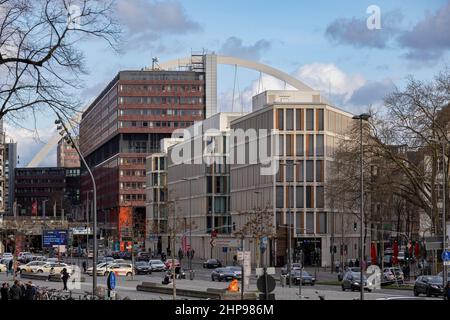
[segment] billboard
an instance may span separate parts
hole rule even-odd
[[[42,239],[42,243],[43,247],[51,247],[55,245],[67,245],[68,237],[68,231],[66,230],[44,230],[43,233]]]

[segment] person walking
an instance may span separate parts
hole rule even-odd
[[[66,268],[63,268],[61,272],[61,278],[63,282],[63,289],[64,291],[68,291],[67,284],[67,282],[70,276],[69,273],[68,273]]]
[[[36,288],[30,280],[26,285],[26,288],[24,293],[23,300],[35,300],[36,298],[36,292],[37,292]]]
[[[183,257],[183,252],[181,248],[180,248],[178,252],[178,257],[180,261],[182,260],[184,256]]]
[[[22,289],[19,280],[15,280],[13,285],[10,289],[9,291],[10,299],[13,300],[21,300],[22,294]]]
[[[9,260],[9,261],[7,269],[7,277],[9,274],[13,275],[13,259]]]
[[[83,261],[82,265],[84,273],[88,272],[87,271],[87,265],[86,261]]]
[[[3,283],[1,289],[0,288],[1,292],[1,299],[2,301],[6,301],[9,300],[9,287],[8,283],[4,282],[6,283]]]

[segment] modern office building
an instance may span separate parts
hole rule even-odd
[[[205,118],[205,73],[200,69],[191,71],[164,71],[158,70],[120,71],[83,114],[80,126],[80,148],[89,166],[93,168],[97,186],[97,210],[99,225],[109,226],[109,234],[115,244],[115,249],[125,247],[121,241],[121,230],[133,230],[133,237],[142,247],[145,242],[146,210],[146,159],[150,154],[160,152],[160,139],[169,138],[175,129],[185,128]],[[83,207],[87,206],[87,198],[92,199],[90,176],[84,171],[82,175],[81,195]]]
[[[196,258],[217,258],[231,262],[233,253],[224,251],[223,247],[211,246],[211,234],[214,229],[221,238],[233,238],[230,210],[230,166],[228,162],[228,144],[230,124],[232,120],[242,117],[243,113],[218,113],[188,128],[183,141],[173,146],[168,149],[167,164],[168,198],[172,205],[167,212],[169,229],[174,228],[177,235],[177,243],[175,248],[171,248],[170,235],[163,236],[163,249],[169,248],[177,250],[181,247],[185,252],[190,248],[194,249]],[[177,159],[181,155],[185,156],[180,163]],[[175,208],[176,215],[174,224],[173,208]]]
[[[306,265],[330,265],[330,242],[334,216],[326,200],[324,187],[327,179],[327,171],[338,141],[344,137],[352,120],[352,114],[341,110],[326,103],[316,91],[267,91],[253,97],[253,112],[232,122],[230,127],[234,130],[267,129],[270,136],[268,140],[271,162],[279,165],[274,175],[261,171],[266,166],[259,162],[255,163],[235,164],[231,166],[231,211],[233,222],[238,230],[246,221],[246,213],[251,212],[257,208],[267,208],[273,213],[273,224],[276,228],[276,237],[269,238],[268,248],[263,258],[266,264],[281,266],[286,263],[288,252],[287,248],[290,242],[292,255],[299,247],[303,250]],[[246,250],[250,250],[254,258],[258,251],[256,239],[246,238],[245,243]],[[266,137],[258,133],[258,141]],[[245,146],[247,157],[249,148],[247,142]],[[355,230],[355,244],[359,236]],[[239,146],[235,145],[235,153]],[[292,239],[289,243],[289,233]],[[352,236],[346,233],[346,237]]]
[[[80,159],[78,154],[75,148],[74,148],[63,139],[62,139],[58,142],[57,149],[57,166],[59,167],[70,168],[80,168]],[[78,139],[75,139],[75,143],[78,143]]]
[[[5,144],[5,156],[4,169],[6,182],[5,185],[5,202],[6,214],[11,215],[13,214],[14,200],[14,192],[15,174],[15,170],[17,166],[18,161],[17,150],[17,143],[10,142]]]

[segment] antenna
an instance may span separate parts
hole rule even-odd
[[[152,70],[155,70],[155,64],[158,68],[159,69],[158,59],[157,57],[153,57],[152,60]]]

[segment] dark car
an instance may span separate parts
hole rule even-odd
[[[421,294],[426,294],[427,297],[444,295],[443,294],[443,278],[439,276],[420,276],[416,281],[414,285],[414,296],[418,296]]]
[[[291,266],[291,270],[300,270],[301,268],[301,263],[292,263]],[[284,275],[288,274],[288,270],[287,272],[288,267],[286,264],[285,266],[281,268],[281,274]]]
[[[152,270],[151,271],[151,267],[148,262],[142,261],[139,261],[134,264],[135,272],[137,275],[142,274],[151,274]]]
[[[210,269],[214,268],[218,268],[222,267],[222,265],[220,261],[216,259],[209,259],[203,263],[203,268],[207,268]]]
[[[113,251],[111,254],[111,256],[115,259],[119,259],[120,257],[120,251]]]
[[[237,267],[223,267],[225,268],[219,267],[221,268],[216,268],[211,274],[211,280],[213,281],[217,280],[219,282],[223,280],[227,281],[236,279],[240,279],[242,274],[241,273],[241,268]]]
[[[150,253],[146,252],[139,252],[136,257],[137,261],[146,261],[148,262],[151,258]]]
[[[127,251],[122,251],[124,252],[120,252],[119,257],[119,258],[127,260],[131,260],[132,256],[131,258],[131,252]]]
[[[347,272],[344,276],[341,284],[342,290],[343,291],[347,291],[345,290],[349,289],[352,291],[359,291],[360,289],[361,273],[357,272]],[[363,275],[363,282],[364,290],[371,292],[372,290],[368,282],[367,277]]]
[[[295,269],[291,271],[291,277],[295,285],[299,285],[301,280],[302,281],[302,285],[309,285],[314,286],[316,280],[314,276],[310,275],[307,271],[303,270],[303,271]],[[286,274],[286,283],[289,284],[289,278]]]

